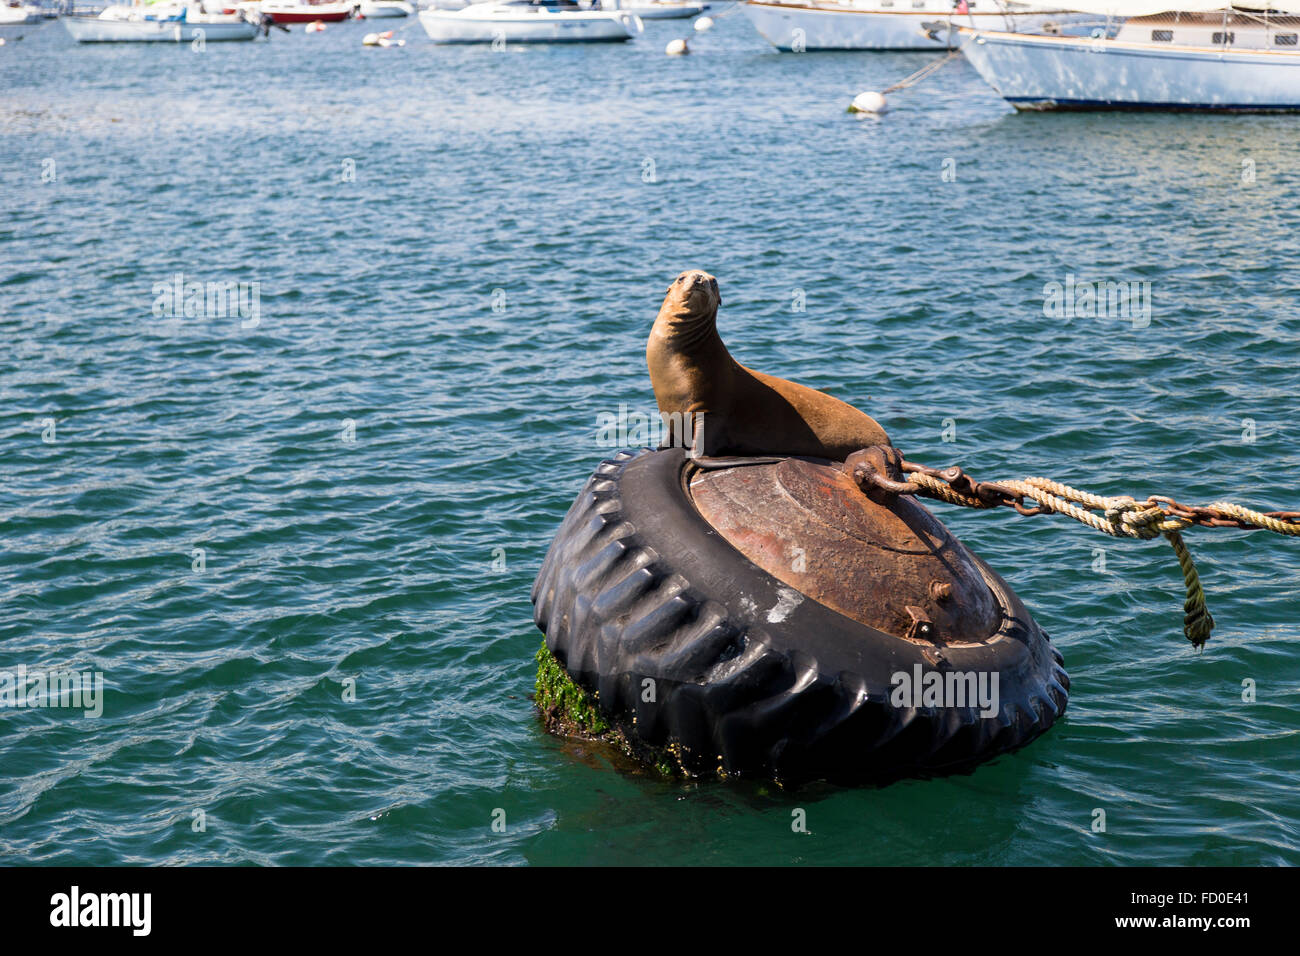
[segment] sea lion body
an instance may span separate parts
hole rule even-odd
[[[844,402],[815,389],[746,368],[733,359],[716,331],[716,313],[721,302],[715,277],[701,271],[683,272],[669,288],[647,344],[647,361],[659,411],[666,416],[678,415],[694,424],[694,453],[709,456],[732,455],[788,455],[842,460],[864,447],[891,444],[883,428],[867,415]]]

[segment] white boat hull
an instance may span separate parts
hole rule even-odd
[[[1300,52],[1159,46],[1149,43],[1046,37],[1026,37],[1003,33],[964,33],[964,55],[993,89],[1019,109],[1162,109],[1252,111],[1300,111]]]
[[[7,6],[0,7],[0,37],[14,37],[19,36],[43,23],[44,19],[39,11],[33,8],[21,7],[15,8]]]
[[[633,14],[617,11],[592,11],[552,13],[542,8],[507,19],[494,16],[489,12],[478,13],[472,6],[456,11],[429,9],[420,12],[419,19],[430,39],[439,44],[470,43],[537,43],[616,42],[631,40],[640,31],[640,20]]]
[[[979,28],[1036,33],[1057,24],[1067,33],[1073,26],[1083,33],[1082,23],[1096,23],[1097,16],[1067,12],[975,13],[958,16],[950,11],[890,12],[836,3],[815,4],[746,2],[744,11],[760,34],[778,50],[798,52],[825,50],[882,50],[901,51],[947,49],[958,45],[953,31],[938,31],[931,37],[921,25],[943,23],[950,15],[957,23],[972,24]]]
[[[280,24],[309,23],[315,22],[334,23],[349,19],[357,5],[351,0],[338,0],[334,2],[315,0],[264,0],[259,7],[259,12]]]
[[[691,18],[703,14],[710,6],[706,3],[678,3],[668,2],[662,3],[630,2],[618,3],[617,8],[623,11],[635,14],[644,20],[677,19]]]
[[[366,19],[403,18],[415,13],[412,5],[408,3],[376,3],[363,0],[359,6],[361,15]]]
[[[259,27],[246,21],[209,23],[200,22],[137,20],[121,20],[66,16],[61,19],[73,39],[80,42],[190,42],[202,36],[204,42],[236,41],[253,40],[257,35]]]

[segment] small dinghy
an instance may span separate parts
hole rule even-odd
[[[80,43],[103,42],[212,42],[253,40],[260,32],[260,24],[242,14],[209,13],[201,2],[129,6],[112,4],[95,17],[66,16],[61,19],[72,38]]]
[[[474,4],[459,10],[427,9],[420,13],[419,19],[429,37],[436,43],[535,43],[618,42],[630,40],[643,31],[641,19],[636,15],[624,10],[584,9],[571,0],[493,0]]]

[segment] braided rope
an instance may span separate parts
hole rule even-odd
[[[1209,507],[1237,517],[1261,528],[1279,534],[1291,536],[1300,536],[1300,524],[1278,519],[1254,510],[1229,502],[1213,502]]]
[[[950,487],[948,483],[932,476],[919,473],[910,473],[907,477],[908,482],[920,486],[923,490],[918,493],[954,504],[980,509],[996,507],[996,502],[987,502],[981,499],[960,494]]]
[[[886,94],[905,89],[927,78],[956,57],[960,53],[960,49],[955,49],[939,60],[933,61],[902,80],[884,89],[881,94]]]
[[[1204,592],[1192,558],[1178,531],[1171,531],[1165,535],[1175,551],[1182,571],[1187,592],[1184,608],[1184,634],[1197,650],[1201,649],[1208,640],[1215,625],[1214,620],[1208,609]]]
[[[1195,564],[1180,532],[1198,522],[1165,511],[1154,498],[1142,503],[1129,496],[1101,496],[1046,478],[1031,476],[1024,479],[995,482],[997,487],[1023,499],[1032,499],[1042,511],[1063,514],[1109,536],[1149,540],[1163,535],[1170,543],[1179,561],[1187,594],[1184,605],[1184,634],[1196,649],[1200,650],[1208,640],[1215,625]],[[954,504],[979,509],[989,509],[1013,502],[977,497],[959,492],[948,482],[934,475],[905,468],[906,482],[915,487],[917,494]],[[1300,524],[1290,512],[1291,520],[1286,520],[1232,503],[1219,501],[1201,510],[1231,516],[1258,528],[1289,536],[1300,536]],[[1199,511],[1184,509],[1184,513],[1196,515]]]

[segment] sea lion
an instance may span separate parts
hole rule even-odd
[[[716,279],[704,271],[692,270],[681,273],[669,288],[648,339],[647,362],[658,407],[665,420],[692,422],[693,454],[709,456],[781,455],[814,457],[842,461],[854,452],[870,446],[891,444],[883,428],[868,415],[823,392],[746,368],[733,359],[716,331],[716,317],[721,301]]]

